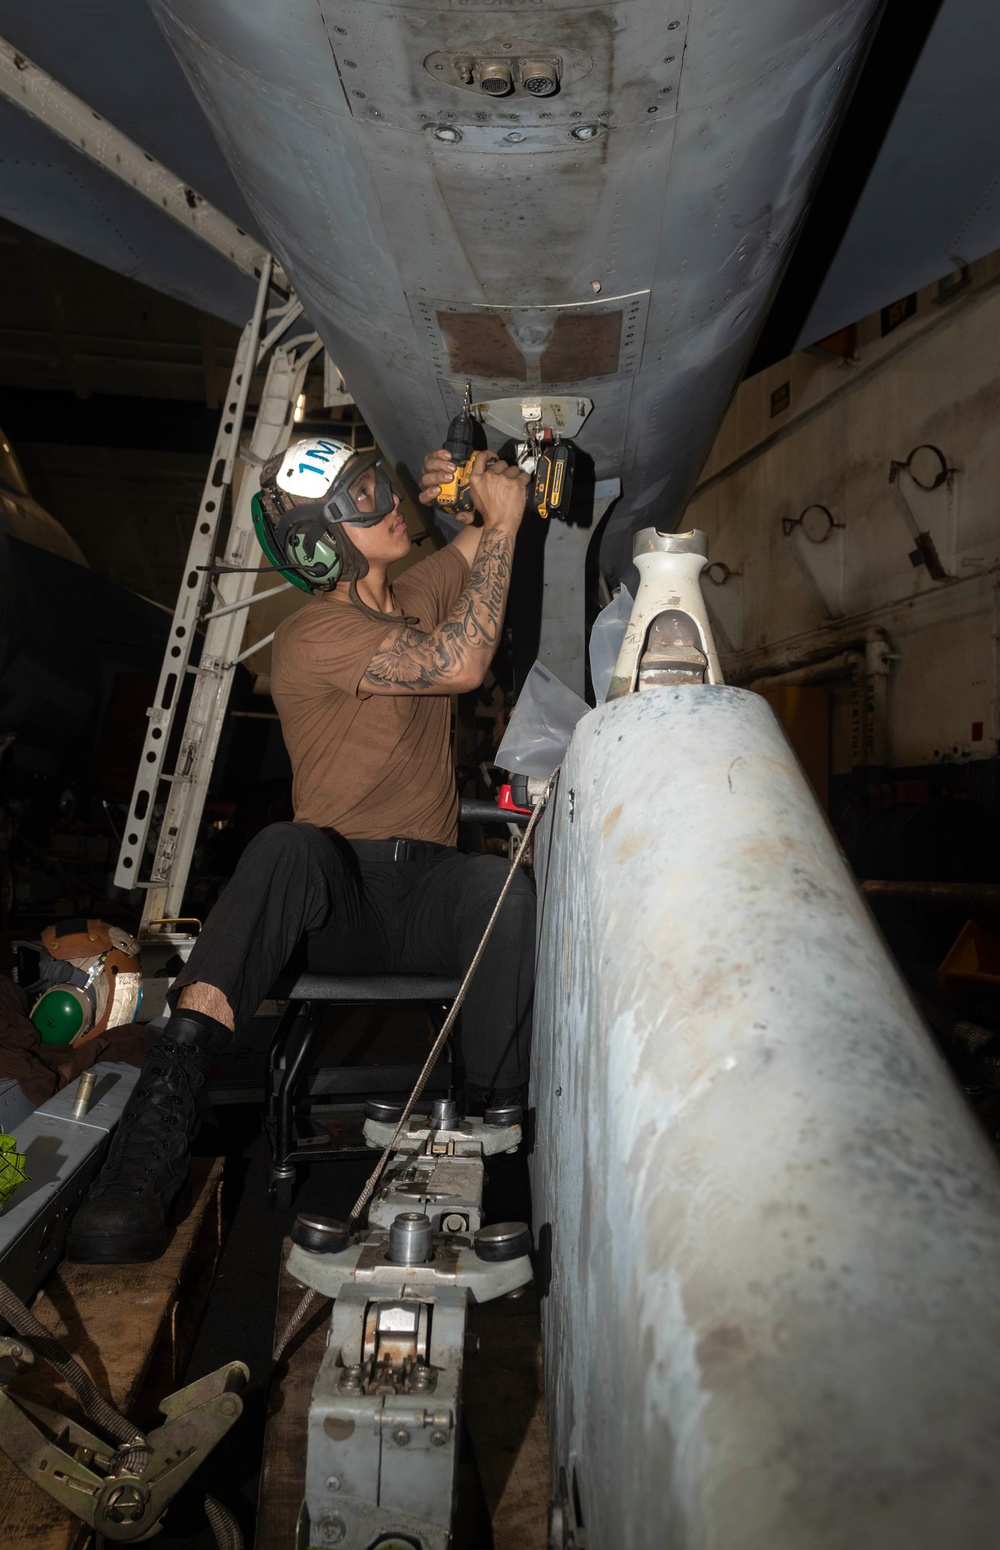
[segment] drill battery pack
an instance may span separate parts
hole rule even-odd
[[[565,517],[571,500],[575,451],[571,444],[558,442],[550,444],[543,444],[538,454],[534,476],[529,495],[530,506],[540,518]]]

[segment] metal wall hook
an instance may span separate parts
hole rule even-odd
[[[917,487],[923,491],[930,492],[940,488],[950,476],[959,472],[957,468],[950,466],[944,453],[935,444],[923,443],[913,449],[905,461],[895,460],[890,461],[889,478],[890,485],[896,483],[901,473],[905,471]],[[927,451],[937,460],[939,467],[931,482],[927,483],[914,473],[912,465],[915,458],[923,451]]]
[[[804,537],[811,543],[818,544],[825,542],[833,530],[845,528],[846,524],[837,522],[831,512],[825,505],[814,503],[804,508],[797,518],[782,518],[781,524],[784,536],[789,537],[796,528],[801,528]],[[807,523],[807,518],[814,512],[820,514],[819,518]]]

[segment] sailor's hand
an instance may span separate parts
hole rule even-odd
[[[511,523],[518,524],[524,513],[529,475],[517,466],[508,464],[491,451],[477,453],[470,475],[470,483],[475,507],[482,515],[485,528]]]
[[[442,485],[450,482],[455,473],[455,463],[448,453],[441,448],[427,454],[424,461],[420,484],[419,502],[427,506],[433,506],[440,494]],[[472,514],[456,514],[460,520],[470,520]]]

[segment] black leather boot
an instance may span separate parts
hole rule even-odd
[[[204,1013],[174,1012],[150,1051],[114,1134],[106,1162],[71,1223],[66,1250],[67,1258],[75,1262],[123,1264],[157,1259],[165,1250],[188,1179],[191,1142],[198,1128],[197,1100],[218,1054],[233,1038],[226,1027]]]

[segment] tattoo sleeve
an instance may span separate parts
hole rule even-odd
[[[367,669],[360,687],[383,692],[447,694],[453,692],[456,684],[475,670],[485,674],[499,641],[510,578],[515,533],[502,528],[491,528],[483,532],[468,582],[445,620],[429,634],[406,626],[396,632],[377,651]]]

